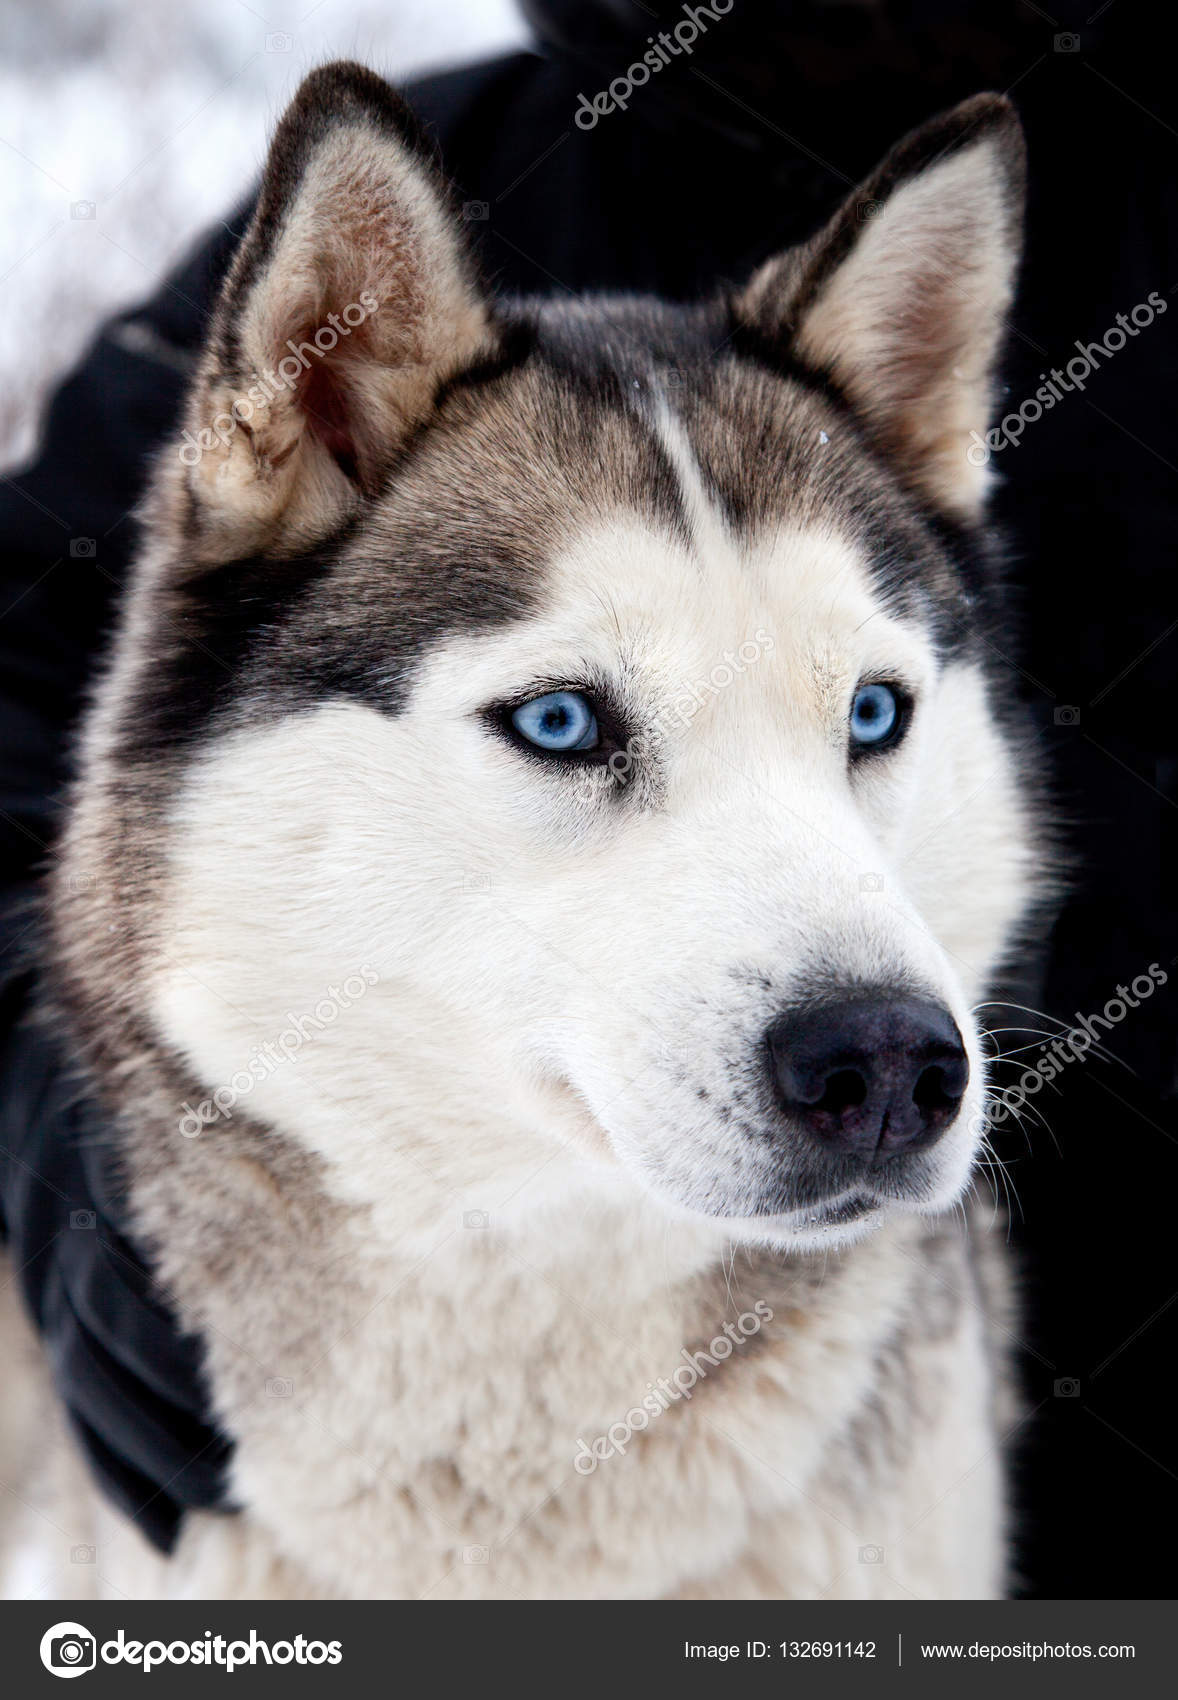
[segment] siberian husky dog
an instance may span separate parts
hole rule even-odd
[[[1021,128],[1004,98],[982,94],[907,137],[816,237],[718,298],[687,308],[636,298],[499,301],[480,282],[431,154],[397,95],[363,68],[337,64],[310,75],[277,129],[256,213],[225,282],[183,427],[155,467],[137,576],[89,720],[52,897],[57,1007],[113,1120],[139,1235],[183,1324],[201,1340],[216,1419],[234,1444],[225,1513],[189,1513],[167,1558],[96,1502],[101,1575],[124,1593],[193,1597],[955,1597],[999,1595],[1008,1584],[1004,1436],[1016,1418],[1000,1232],[967,1202],[984,1140],[988,1054],[978,1010],[1033,924],[1041,894],[1039,804],[1019,767],[1020,723],[990,641],[1006,617],[970,431],[984,432],[1020,248]]]

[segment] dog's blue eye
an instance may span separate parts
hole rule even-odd
[[[519,734],[540,749],[556,753],[591,750],[600,742],[596,717],[587,699],[581,694],[570,691],[556,691],[536,698],[517,707],[511,715],[512,725]]]
[[[860,746],[875,746],[886,742],[896,731],[900,718],[900,705],[893,688],[882,684],[868,684],[859,687],[852,704],[850,727],[852,742]]]

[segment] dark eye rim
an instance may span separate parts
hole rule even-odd
[[[555,764],[565,767],[607,767],[613,755],[625,750],[631,738],[621,718],[597,686],[568,680],[543,680],[486,707],[481,716],[485,723],[523,755],[549,766]],[[584,697],[597,722],[599,742],[592,750],[547,750],[527,739],[513,724],[512,717],[518,708],[543,696],[565,691]],[[848,748],[850,762],[858,764],[894,750],[906,737],[916,707],[912,693],[897,680],[884,677],[866,677],[857,682],[851,701],[867,685],[881,685],[892,691],[897,707],[896,722],[885,738],[870,744],[857,743],[849,734],[850,712],[848,708]]]
[[[628,736],[618,717],[596,688],[590,684],[564,681],[540,681],[506,699],[490,705],[481,712],[483,720],[523,755],[548,765],[601,767],[608,764],[611,757],[626,747]],[[568,692],[585,698],[597,723],[600,742],[590,750],[551,750],[532,743],[513,725],[512,716],[521,707],[541,697],[560,692]]]
[[[904,740],[910,725],[915,706],[912,694],[897,680],[885,677],[865,677],[858,681],[853,692],[847,718],[848,732],[847,738],[850,760],[856,764],[893,750]],[[850,735],[850,719],[855,697],[868,686],[882,686],[892,692],[896,702],[897,711],[895,723],[885,738],[871,743],[859,743]]]

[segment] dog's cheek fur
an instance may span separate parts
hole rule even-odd
[[[901,853],[906,882],[918,910],[947,954],[971,1004],[985,995],[1026,918],[1042,895],[1049,854],[1031,812],[1025,781],[1038,737],[1029,725],[996,722],[985,672],[979,664],[964,661],[949,665],[928,708],[928,731],[906,813]]]
[[[160,1026],[208,1086],[231,1081],[255,1052],[364,966],[378,976],[371,992],[250,1089],[247,1111],[292,1131],[327,1159],[351,1197],[386,1199],[400,1231],[428,1232],[440,1201],[420,1184],[430,1172],[467,1197],[552,1155],[553,1127],[593,1162],[613,1153],[670,1199],[730,1217],[754,1216],[789,1183],[790,1149],[773,1135],[778,1114],[762,1077],[763,1032],[782,1005],[816,986],[913,983],[945,999],[969,1039],[970,1012],[1025,897],[1015,872],[986,866],[987,833],[1020,824],[994,807],[1011,785],[973,673],[958,669],[923,708],[912,748],[871,776],[847,778],[840,723],[856,679],[874,652],[932,679],[925,639],[883,619],[863,563],[828,531],[789,533],[746,554],[732,539],[695,560],[674,542],[618,526],[592,531],[554,564],[545,600],[520,625],[449,641],[423,660],[406,709],[394,718],[344,703],[233,734],[192,770],[171,825],[165,953],[152,1000]],[[621,788],[599,769],[564,769],[514,751],[476,712],[504,681],[587,660],[609,667],[622,629],[648,634],[628,677],[641,721],[669,727]],[[676,729],[675,692],[760,630],[772,647]],[[939,830],[958,831],[972,850],[978,889],[969,936],[954,933],[956,874],[918,854]],[[948,1200],[965,1180],[984,1070],[970,1039],[976,1085],[960,1127],[930,1166]],[[449,1081],[449,1112],[415,1105],[425,1059]],[[617,1177],[585,1176],[570,1158],[550,1179],[613,1187]],[[495,1124],[479,1113],[490,1092],[500,1112]],[[974,804],[980,762],[992,783]]]

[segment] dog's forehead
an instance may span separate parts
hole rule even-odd
[[[916,690],[930,682],[938,667],[927,624],[888,610],[877,593],[859,547],[828,527],[787,524],[749,539],[727,532],[718,516],[697,511],[691,540],[643,526],[625,514],[586,529],[554,553],[528,618],[459,633],[431,648],[415,669],[414,705],[422,711],[453,712],[526,689],[536,681],[587,681],[605,689],[634,715],[660,714],[698,686],[710,697],[739,680],[739,689],[723,696],[732,712],[762,700],[778,716],[787,705],[823,722],[842,714],[848,694],[865,673],[899,677]]]
[[[847,408],[818,381],[776,370],[733,346],[724,311],[647,302],[598,303],[581,301],[520,318],[500,362],[458,376],[443,396],[438,419],[422,436],[355,544],[355,556],[413,570],[405,601],[455,629],[541,614],[563,589],[608,601],[612,614],[691,608],[696,617],[718,594],[737,604],[751,588],[779,604],[848,579],[852,559],[880,611],[930,628],[939,641],[961,629],[963,586],[931,520],[871,450]]]

